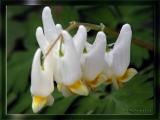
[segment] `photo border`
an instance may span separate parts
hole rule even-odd
[[[160,3],[157,1],[146,1],[142,0],[136,1],[128,1],[124,0],[114,1],[116,0],[108,1],[100,0],[102,1],[97,0],[89,1],[81,0],[77,1],[73,0],[65,1],[67,0],[51,1],[40,1],[37,3],[28,3],[25,1],[21,1],[14,0],[10,1],[2,1],[1,9],[2,21],[2,70],[1,90],[2,100],[1,104],[2,106],[2,119],[51,119],[63,119],[61,118],[70,119],[80,119],[130,119],[128,118],[137,119],[157,119],[159,115],[159,107],[160,96],[158,91],[160,78],[158,77],[159,67],[159,57],[160,49],[159,40],[158,40],[160,37],[158,33],[159,33],[159,20],[160,14],[159,16],[158,10],[160,10]],[[7,114],[7,105],[6,101],[7,89],[6,91],[7,85],[6,83],[7,79],[7,61],[6,63],[7,57],[7,45],[6,40],[7,42],[7,38],[6,33],[7,35],[6,22],[7,18],[6,13],[6,6],[11,5],[52,5],[50,4],[57,5],[95,5],[95,3],[99,5],[105,5],[103,4],[112,5],[152,5],[154,10],[154,17],[153,15],[154,23],[153,29],[154,31],[154,51],[155,49],[154,56],[154,68],[155,66],[154,73],[154,114],[152,115],[93,115],[81,115],[73,114],[59,115],[31,114]]]

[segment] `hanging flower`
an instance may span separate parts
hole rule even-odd
[[[45,7],[43,10],[42,15],[42,19],[44,31],[44,34],[49,43],[54,43],[56,39],[57,39],[60,34],[62,28],[60,24],[55,25],[54,20],[52,18],[51,9],[49,7]]]
[[[108,52],[105,53],[105,62],[106,60],[105,69],[106,75],[108,78],[106,82],[108,84],[113,83],[114,86],[118,89],[124,83],[128,81],[137,73],[136,69],[132,68],[128,68],[130,61],[130,49],[132,33],[131,28],[129,24],[124,24],[122,28],[119,35],[117,40],[114,45],[113,49],[112,49]]]
[[[40,49],[37,49],[33,59],[31,75],[31,92],[33,101],[32,102],[32,108],[35,113],[40,111],[41,109],[47,105],[52,105],[54,100],[51,94],[52,93],[54,89],[53,78],[54,77],[53,70],[54,65],[52,60],[53,58],[52,54],[50,52],[48,56],[43,60],[45,61],[41,60],[43,55],[44,56],[48,49],[48,46],[58,37],[58,33],[60,33],[61,26],[62,25],[58,24],[55,26],[51,23],[53,23],[52,19],[49,19],[52,17],[50,13],[50,9],[47,7],[45,7],[42,14],[42,18],[44,27],[44,32],[43,34],[43,29],[40,27],[37,28],[36,32],[36,36]],[[48,21],[46,23],[46,20],[50,20]],[[42,56],[41,54],[42,51]],[[44,34],[45,32],[45,36]]]
[[[72,45],[71,49],[69,50],[72,51],[72,52],[70,53],[71,55],[74,50],[74,53],[76,57],[77,60],[78,58],[78,64],[76,65],[80,65],[80,56],[82,55],[83,49],[83,44],[85,44],[86,39],[87,35],[87,31],[85,27],[81,25],[80,25],[77,32],[73,38],[72,40],[70,35],[70,41],[76,42],[75,43],[76,45],[77,43],[77,46],[73,45],[75,46]],[[79,88],[81,89],[81,90],[77,92],[75,92],[65,85],[61,83],[58,83],[58,88],[62,93],[64,96],[68,96],[72,95],[76,93],[77,94],[83,95],[87,95],[88,94],[88,90],[86,86],[85,86],[81,80],[82,79],[82,75],[79,76],[80,81],[76,83],[74,84],[76,85],[72,85],[72,87],[75,86],[83,86]],[[80,70],[80,74],[82,74],[81,71],[81,67]],[[64,44],[62,49],[63,49],[64,52]],[[72,62],[73,61],[70,61],[72,65],[73,65]],[[68,60],[70,59],[72,58],[68,58]],[[70,43],[72,44],[73,44],[73,43]]]
[[[53,95],[51,95],[54,90],[54,80],[57,84],[57,89],[65,96],[69,96],[74,94],[83,95],[89,95],[89,90],[95,88],[102,83],[105,82],[108,84],[114,83],[112,84],[118,89],[124,83],[131,79],[137,72],[134,68],[128,68],[130,61],[130,48],[132,32],[129,24],[125,24],[122,28],[117,40],[114,45],[113,49],[106,52],[106,36],[103,31],[98,32],[95,41],[92,45],[87,42],[87,29],[82,25],[80,25],[77,32],[72,39],[71,35],[65,30],[64,31],[60,24],[55,25],[54,21],[52,17],[51,11],[49,7],[44,7],[42,14],[43,30],[42,27],[38,27],[36,31],[36,37],[39,47],[35,53],[33,60],[31,74],[31,88],[30,88],[32,96],[32,106],[33,112],[37,113],[44,107],[48,105],[52,105],[54,101]]]
[[[44,28],[44,33],[46,37],[50,44],[54,43],[56,39],[60,36],[61,36],[60,40],[57,41],[51,53],[52,53],[53,59],[52,58],[53,64],[54,62],[53,68],[55,79],[56,83],[57,82],[59,90],[66,96],[68,95],[64,93],[67,91],[70,93],[73,93],[83,95],[87,95],[88,93],[87,87],[82,83],[81,78],[81,74],[80,61],[78,55],[76,51],[74,51],[75,48],[72,42],[73,42],[72,38],[67,32],[62,29],[61,25],[58,24],[56,27],[52,18],[51,11],[49,7],[45,7],[42,13],[43,26]],[[73,73],[74,70],[74,75]]]
[[[56,62],[56,66],[54,70],[55,75],[55,79],[58,84],[60,85],[59,87],[64,85],[66,87],[72,92],[81,95],[88,95],[88,90],[86,86],[85,86],[81,80],[82,73],[81,72],[80,60],[74,45],[73,42],[72,38],[67,31],[62,31],[63,41],[64,41],[63,45],[63,49],[65,49],[61,52],[63,52],[63,56],[61,56],[55,52],[53,50],[53,54]]]
[[[33,112],[37,113],[39,111],[45,106],[48,105],[52,105],[54,100],[51,94],[52,93],[54,89],[53,78],[53,70],[51,68],[52,65],[50,56],[46,57],[46,58],[42,64],[41,63],[41,50],[39,49],[38,48],[34,56],[32,65],[31,78],[31,88],[30,88],[32,96],[32,106]]]
[[[106,46],[106,37],[104,33],[105,32],[98,32],[94,43],[93,44],[89,49],[87,48],[86,47],[83,55],[82,53],[81,59],[81,63],[83,74],[83,79],[88,87],[90,88],[94,88],[101,84],[105,80],[104,77],[103,73],[105,61],[104,58]],[[89,45],[89,43],[86,44]]]

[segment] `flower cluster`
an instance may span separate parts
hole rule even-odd
[[[32,65],[31,78],[31,92],[33,101],[32,102],[32,108],[35,113],[41,110],[44,106],[53,104],[54,100],[52,93],[54,90],[54,80],[57,84],[57,89],[65,96],[69,96],[75,94],[87,96],[90,90],[94,89],[102,83],[107,85],[113,83],[113,86],[118,89],[124,83],[131,79],[137,72],[134,68],[128,68],[130,61],[130,49],[132,32],[129,24],[125,24],[122,28],[118,37],[112,49],[106,52],[106,46],[107,46],[105,33],[102,31],[98,32],[93,44],[87,43],[87,30],[84,26],[80,25],[78,29],[76,34],[72,37],[65,29],[64,31],[60,24],[55,24],[52,18],[51,11],[49,7],[45,7],[42,12],[43,30],[42,27],[38,27],[36,31],[36,36],[39,46],[34,56]],[[52,49],[48,49],[52,47]]]

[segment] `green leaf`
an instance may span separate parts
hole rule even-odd
[[[7,106],[9,106],[17,97],[18,96],[14,93],[10,93],[9,95],[8,93],[7,100]]]
[[[150,44],[150,43],[153,44],[154,42],[153,43],[154,38],[153,33],[153,29],[149,29],[145,28],[146,29],[142,28],[141,26],[141,29],[136,30],[135,35],[134,33],[135,38],[138,38],[143,41]],[[143,29],[143,32],[141,32],[142,30]]]
[[[22,6],[24,7],[17,5],[13,5],[15,6],[7,6],[7,18],[12,18],[14,16],[21,14],[28,9],[28,6]]]
[[[22,22],[19,22],[8,19],[7,22],[7,53],[8,57],[10,54],[8,53],[12,52],[12,51],[15,46],[17,39],[24,37],[25,33],[24,26]]]
[[[122,18],[124,19],[122,20],[128,22],[128,20],[132,22],[132,23],[136,22],[138,22],[133,25],[136,25],[138,23],[142,23],[142,21],[150,20],[146,18],[152,17],[151,16],[152,14],[152,10],[151,6],[148,5],[144,6],[139,5],[135,6],[126,5],[124,6],[118,6],[118,9],[120,13]],[[147,15],[146,13],[147,10]]]
[[[96,7],[98,8],[83,9],[85,10],[81,11],[82,13],[85,17],[85,22],[94,23],[98,24],[103,23],[106,27],[110,27],[115,28],[118,22],[118,20],[116,16],[114,16],[112,9],[109,7]]]
[[[38,47],[38,45],[35,34],[36,32],[37,27],[41,26],[42,27],[43,27],[42,22],[41,14],[42,14],[40,11],[38,12],[34,12],[30,13],[26,22],[25,23],[25,29],[26,33],[25,37],[24,44],[26,47],[26,48],[30,49],[34,49]]]
[[[131,25],[133,33],[133,38],[136,38],[141,40],[145,42],[153,44],[153,27],[152,25],[153,21],[152,17],[153,15],[153,11],[151,6],[147,6],[148,5],[144,6],[118,6],[118,8],[124,23],[129,23]],[[149,57],[149,53],[147,49],[134,45],[132,45],[131,53],[132,57],[131,58],[131,62],[137,67],[141,67],[142,63],[143,63],[144,59],[148,59]]]
[[[19,97],[16,103],[16,105],[15,105],[11,108],[10,109],[8,112],[8,113],[13,114],[18,114],[23,113],[23,110],[24,112],[27,108],[31,107],[31,103],[32,101],[31,96],[29,92],[30,91],[26,91],[28,92],[20,96],[20,99]]]
[[[73,107],[72,112],[72,113],[77,114],[90,114],[94,112],[96,108],[97,105],[94,103],[97,103],[97,99],[98,100],[96,96],[92,95],[90,95],[86,97],[80,97],[74,105],[73,103],[72,109]]]
[[[69,25],[69,22],[74,21],[78,21],[79,17],[77,12],[74,8],[73,6],[53,6],[55,7],[50,7],[52,8],[52,12],[53,18],[56,24],[58,23],[62,25],[64,29],[65,28]]]
[[[78,96],[69,96],[71,97],[63,98],[65,97],[61,98],[55,100],[53,105],[50,107],[49,106],[46,112],[47,114],[51,113],[52,114],[65,114],[65,113],[72,103],[77,97]]]
[[[136,75],[132,80],[127,83],[126,84],[124,87],[119,89],[119,90],[113,92],[108,96],[106,96],[106,103],[104,112],[106,113],[117,114],[127,114],[125,113],[132,114],[152,114],[153,112],[153,99],[149,99],[153,97],[153,83],[151,82],[147,82],[148,76],[146,75]]]
[[[147,50],[146,49],[133,44],[131,47],[131,63],[135,65],[137,67],[141,67],[142,64],[144,60],[149,58],[149,54]]]
[[[31,51],[27,52],[18,52],[14,53],[10,60],[8,61],[7,70],[7,77],[8,75],[7,82],[7,91],[10,91],[11,89],[15,92],[24,92],[25,88],[26,89],[29,82],[29,80],[28,80],[30,72],[33,55],[33,52]]]

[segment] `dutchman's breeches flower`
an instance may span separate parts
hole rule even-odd
[[[92,89],[93,88],[95,88],[103,82],[104,82],[105,79],[104,78],[103,72],[105,63],[104,57],[106,48],[106,37],[104,33],[105,32],[98,32],[94,43],[93,42],[92,48],[88,49],[88,50],[86,49],[85,53],[81,55],[81,63],[83,74],[83,79],[88,87]]]
[[[54,88],[53,79],[53,75],[52,64],[50,56],[47,56],[47,57],[41,65],[41,50],[39,49],[38,48],[34,56],[32,65],[31,78],[31,92],[33,101],[32,102],[32,108],[35,113],[41,110],[44,106],[48,105],[52,105],[54,100],[51,94],[53,92]]]
[[[130,61],[130,48],[131,44],[132,34],[131,28],[129,24],[124,24],[122,28],[116,42],[115,43],[113,49],[112,49],[108,52],[105,53],[105,62],[106,60],[105,69],[106,75],[108,78],[106,82],[108,84],[113,83],[113,84],[117,89],[124,83],[131,79],[137,73],[136,69],[132,68],[128,68]]]
[[[55,79],[57,82],[58,83],[63,85],[68,88],[71,92],[81,95],[88,95],[88,90],[86,86],[85,86],[81,80],[82,73],[81,72],[80,60],[74,45],[73,42],[72,38],[67,31],[62,31],[63,41],[64,41],[63,48],[64,46],[64,51],[62,51],[64,55],[62,56],[59,55],[55,53],[53,53],[56,60],[57,65],[56,63],[55,74]]]
[[[52,60],[53,58],[52,54],[50,52],[49,55],[43,61],[41,56],[43,56],[45,55],[48,49],[48,47],[53,41],[51,40],[55,40],[57,36],[58,38],[58,33],[60,33],[61,26],[58,23],[56,26],[50,25],[52,17],[47,13],[51,10],[47,7],[43,10],[42,17],[44,29],[44,33],[43,34],[43,29],[40,27],[37,28],[36,32],[36,36],[40,49],[37,49],[36,53],[35,53],[32,65],[31,78],[31,92],[33,100],[32,103],[32,108],[35,113],[40,111],[44,106],[48,105],[52,105],[54,100],[51,94],[52,93],[54,89],[53,78],[54,77],[53,70],[54,64]],[[46,21],[47,19],[48,21],[48,22]],[[41,54],[42,52],[42,55]]]
[[[45,7],[42,14],[42,17],[44,29],[44,33],[46,37],[50,44],[55,42],[56,39],[60,36],[61,36],[57,42],[56,43],[51,53],[53,57],[52,62],[53,60],[54,65],[53,69],[54,73],[54,78],[58,85],[58,89],[62,92],[64,96],[68,96],[68,93],[71,94],[73,93],[83,95],[88,95],[88,91],[86,86],[85,86],[81,80],[82,73],[81,72],[80,62],[79,55],[75,49],[72,38],[67,31],[63,31],[62,27],[58,24],[56,27],[52,18],[51,11],[49,7]],[[81,31],[81,26],[80,29]]]
[[[45,7],[43,10],[42,15],[43,28],[39,26],[36,31],[36,37],[39,47],[35,53],[33,60],[31,74],[31,88],[30,88],[32,96],[32,108],[34,113],[38,112],[44,107],[48,105],[52,105],[55,99],[52,97],[52,93],[54,90],[54,80],[57,84],[57,89],[65,96],[69,96],[74,94],[83,95],[88,95],[90,90],[94,89],[102,83],[104,82],[108,84],[112,83],[117,89],[125,82],[131,79],[137,72],[134,68],[128,68],[130,61],[130,49],[132,33],[131,29],[129,24],[125,24],[122,28],[119,35],[117,40],[114,45],[113,49],[106,52],[106,34],[102,31],[98,32],[93,44],[89,44],[87,41],[87,29],[81,24],[73,38],[65,29],[64,31],[60,24],[55,25],[54,21],[52,17],[51,11],[49,7]]]

